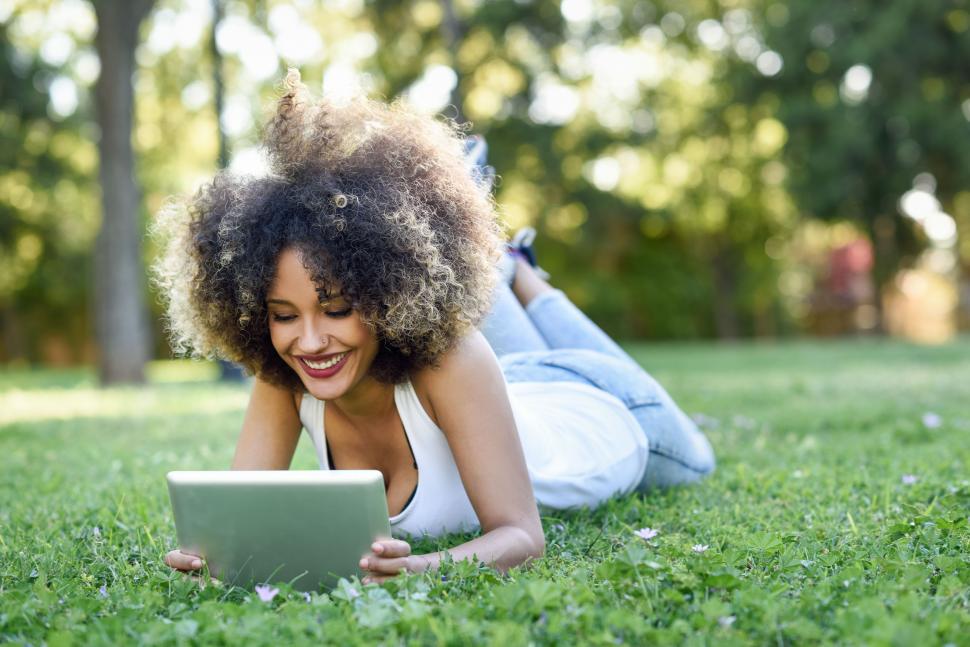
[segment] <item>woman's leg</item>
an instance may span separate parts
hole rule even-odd
[[[716,461],[711,444],[693,421],[684,413],[656,380],[629,360],[586,349],[554,349],[545,351],[510,354],[500,359],[507,382],[581,382],[613,395],[631,412],[647,438],[649,453],[645,472],[636,490],[641,491],[691,483],[699,480],[714,470]]]
[[[715,469],[714,452],[708,440],[691,419],[682,411],[663,387],[558,290],[553,288],[524,263],[519,263],[513,288],[536,328],[552,350],[548,354],[509,357],[503,364],[507,375],[515,375],[519,381],[527,381],[531,373],[552,373],[547,379],[562,379],[561,375],[575,376],[619,398],[636,418],[648,439],[650,453],[645,474],[638,488],[640,492],[655,487],[664,487],[694,482]],[[539,367],[517,366],[536,362]]]
[[[558,349],[566,348],[595,350],[639,366],[625,351],[573,304],[569,300],[563,292],[554,288],[538,275],[528,263],[519,259],[512,288],[516,296],[523,305],[530,320],[549,348]]]
[[[641,377],[636,387],[642,395],[650,395],[655,401],[628,407],[648,437],[650,455],[646,470],[637,490],[642,492],[658,487],[666,487],[691,483],[713,472],[716,463],[713,449],[708,439],[692,420],[684,413],[660,384],[645,372],[640,371]]]
[[[587,349],[555,349],[547,351],[507,355],[500,360],[508,382],[582,382],[613,395],[631,412],[648,440],[649,455],[645,472],[637,489],[641,491],[690,483],[700,479],[715,470],[715,457],[710,443],[694,422],[682,411],[667,392],[654,378],[630,361]]]
[[[543,350],[548,350],[549,346],[504,280],[500,280],[494,294],[492,309],[482,322],[480,328],[496,355],[501,357],[510,353]]]

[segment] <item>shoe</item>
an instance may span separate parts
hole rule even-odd
[[[487,157],[488,147],[484,137],[476,134],[467,138],[464,143],[465,147],[465,160],[469,167],[469,171],[474,181],[484,193],[489,194],[493,188],[496,173],[494,168],[487,164]]]

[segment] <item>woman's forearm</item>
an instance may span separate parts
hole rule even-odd
[[[515,526],[502,526],[493,529],[477,538],[444,551],[413,556],[414,570],[420,571],[438,568],[444,559],[447,552],[454,561],[472,560],[489,565],[502,572],[543,555],[545,546],[544,538],[541,533],[529,533],[525,529]]]

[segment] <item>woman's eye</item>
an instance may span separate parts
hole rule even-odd
[[[343,318],[349,316],[353,311],[353,307],[347,307],[340,310],[329,310],[324,312],[328,317],[335,318]],[[286,315],[274,313],[270,315],[273,322],[285,323],[296,319],[296,315]]]

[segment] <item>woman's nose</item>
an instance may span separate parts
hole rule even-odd
[[[299,342],[300,349],[307,354],[319,354],[329,346],[330,337],[327,333],[319,329],[317,323],[310,318],[306,318]]]

